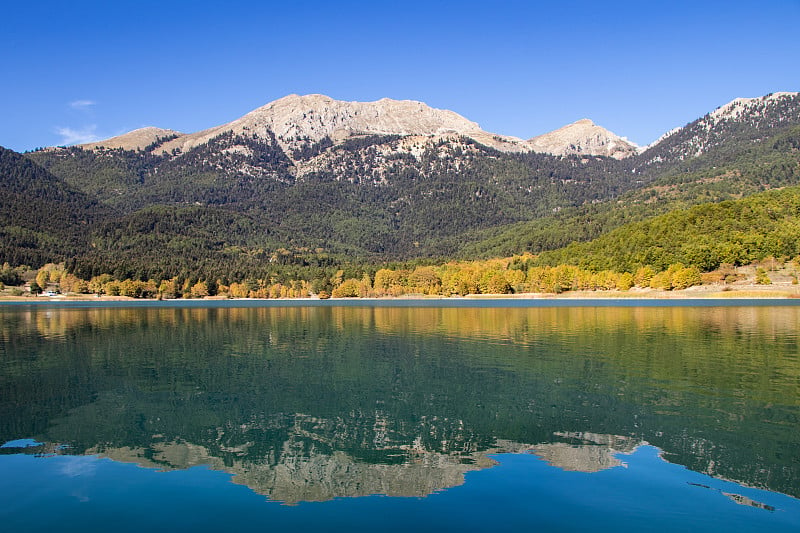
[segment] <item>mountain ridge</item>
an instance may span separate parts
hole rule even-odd
[[[456,136],[467,137],[484,145],[503,152],[516,153],[536,152],[557,155],[573,154],[622,158],[635,154],[638,148],[635,144],[593,123],[588,127],[581,121],[526,140],[517,137],[483,131],[478,124],[450,110],[433,108],[422,102],[411,100],[396,100],[385,98],[371,102],[343,101],[319,94],[299,95],[291,94],[261,106],[230,122],[192,133],[180,133],[170,129],[145,128],[100,141],[78,145],[87,149],[109,148],[144,149],[143,137],[153,143],[167,137],[175,137],[151,146],[152,153],[171,152],[186,152],[208,142],[219,135],[231,132],[235,135],[264,135],[265,130],[272,131],[284,152],[289,153],[296,151],[305,143],[317,143],[328,137],[334,145],[358,135],[385,135],[416,136],[438,139]]]
[[[165,140],[174,137],[179,137],[186,134],[173,130],[160,128],[151,126],[147,126],[133,130],[129,132],[100,141],[79,144],[77,146],[91,150],[108,149],[143,150],[154,150],[156,145],[160,145]]]
[[[488,147],[507,153],[542,153],[560,156],[567,155],[601,156],[626,159],[676,140],[675,134],[694,128],[693,139],[683,140],[683,157],[702,155],[715,140],[708,138],[714,128],[727,121],[742,121],[774,108],[779,104],[798,99],[798,93],[785,91],[752,98],[737,98],[722,105],[691,123],[668,131],[651,144],[641,147],[585,118],[551,131],[526,139],[484,131],[478,124],[451,110],[433,108],[420,101],[383,98],[372,102],[342,101],[320,94],[288,95],[261,106],[230,122],[191,133],[153,127],[142,128],[104,140],[77,145],[89,150],[122,148],[128,150],[145,150],[155,153],[185,153],[223,134],[228,134],[263,137],[271,132],[283,151],[290,155],[316,143],[325,142],[335,146],[351,138],[366,135],[395,135],[439,140],[457,137],[467,137]],[[777,120],[794,120],[799,117],[784,117]]]
[[[267,276],[272,260],[329,265],[333,257],[367,261],[388,261],[467,257],[501,249],[503,254],[543,251],[590,239],[632,220],[642,220],[678,207],[737,198],[767,189],[800,184],[797,154],[800,131],[800,98],[791,93],[734,106],[737,112],[719,112],[717,121],[702,117],[667,138],[662,145],[622,159],[576,154],[552,155],[526,151],[501,151],[457,132],[478,132],[476,124],[455,114],[432,110],[417,101],[402,104],[430,118],[431,122],[409,128],[390,114],[399,108],[394,100],[360,108],[322,96],[290,97],[277,104],[245,117],[235,129],[222,127],[199,135],[193,148],[171,147],[187,136],[153,128],[138,133],[153,141],[146,150],[63,148],[27,153],[26,157],[113,212],[104,222],[75,230],[85,233],[92,245],[79,260],[85,275],[120,271],[141,279],[143,273],[163,277],[202,268],[206,276]],[[691,142],[701,132],[710,140],[699,157]],[[572,126],[591,129],[595,124],[583,119]],[[306,114],[305,122],[297,125],[288,117]],[[366,112],[373,132],[364,133]],[[382,105],[393,108],[382,115]]]

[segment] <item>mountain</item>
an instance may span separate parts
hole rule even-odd
[[[282,240],[289,248],[320,248],[347,255],[396,257],[449,256],[470,240],[469,231],[535,218],[561,208],[603,200],[630,187],[614,159],[596,158],[588,161],[531,152],[521,140],[484,133],[477,125],[452,112],[433,109],[418,102],[384,100],[368,103],[338,102],[322,95],[289,96],[256,110],[231,123],[198,133],[161,137],[166,130],[151,131],[147,140],[155,139],[147,150],[128,150],[122,143],[142,138],[135,135],[116,140],[117,148],[106,147],[104,141],[85,146],[45,150],[28,155],[48,170],[127,215],[143,210],[150,217],[161,216],[165,211],[150,209],[155,206],[223,208],[251,217],[270,230],[271,240]],[[126,233],[104,228],[103,232],[118,235]]]
[[[567,155],[574,154],[612,157],[616,159],[622,159],[636,155],[639,150],[638,146],[625,138],[616,135],[602,127],[595,125],[590,119],[583,119],[548,133],[530,139],[528,143],[534,151],[556,155]]]
[[[326,140],[335,145],[354,137],[369,135],[390,135],[444,139],[466,137],[484,145],[505,152],[535,152],[559,155],[575,154],[607,156],[622,158],[635,154],[638,146],[585,119],[555,131],[526,141],[515,137],[486,132],[477,124],[452,111],[432,108],[421,102],[407,100],[399,101],[386,98],[373,102],[351,102],[335,100],[325,95],[290,95],[265,105],[231,122],[195,133],[187,134],[151,127],[139,129],[117,137],[80,146],[87,149],[120,148],[127,150],[145,150],[153,153],[174,152],[185,153],[222,135],[263,137],[268,132],[274,135],[281,149],[289,156]]]
[[[633,172],[662,172],[679,167],[696,169],[698,165],[686,166],[688,162],[710,162],[713,166],[719,161],[736,157],[741,150],[763,142],[784,130],[800,123],[800,92],[779,92],[755,98],[738,98],[686,125],[668,132],[655,142],[644,149],[633,165]]]
[[[272,132],[284,152],[290,155],[305,145],[317,143],[328,137],[334,145],[358,135],[390,135],[435,137],[464,136],[491,147],[507,151],[529,151],[523,140],[484,132],[478,125],[451,111],[432,108],[421,102],[393,100],[386,98],[373,102],[352,102],[338,101],[323,95],[313,94],[303,96],[289,95],[257,109],[232,122],[192,134],[181,136],[159,147],[159,150],[171,151],[175,149],[185,152],[206,143],[222,134],[263,136],[265,131]]]
[[[595,239],[620,226],[697,205],[741,199],[760,192],[800,184],[800,124],[778,129],[774,135],[757,143],[737,143],[735,138],[728,138],[725,146],[698,157],[683,161],[663,162],[665,171],[644,165],[638,168],[642,155],[623,163],[630,166],[618,171],[632,174],[634,181],[629,190],[610,200],[562,209],[550,215],[501,227],[489,228],[478,233],[471,242],[461,250],[462,258],[509,256],[523,250],[536,253],[561,248],[575,241],[580,242]],[[738,145],[738,149],[730,149],[731,144]]]
[[[225,125],[192,134],[149,128],[90,145],[37,151],[26,156],[74,190],[79,190],[116,214],[89,227],[92,248],[75,261],[83,273],[120,272],[130,276],[174,276],[177,271],[217,276],[230,271],[234,279],[269,277],[272,263],[322,269],[346,258],[369,262],[544,251],[595,238],[624,224],[704,202],[717,202],[800,183],[798,94],[780,93],[756,99],[736,100],[661,139],[640,153],[632,144],[585,119],[529,141],[487,133],[461,115],[410,101],[342,102],[320,95],[284,97]]]

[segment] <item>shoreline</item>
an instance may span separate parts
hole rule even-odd
[[[233,306],[271,303],[277,305],[387,305],[411,306],[418,305],[440,305],[469,306],[471,302],[480,306],[479,302],[501,304],[505,302],[519,307],[528,302],[544,305],[548,302],[560,306],[579,302],[584,305],[594,302],[599,306],[616,302],[621,305],[634,305],[638,302],[651,305],[657,302],[662,302],[667,305],[682,302],[687,306],[692,302],[700,303],[750,301],[785,302],[796,300],[800,306],[800,285],[749,285],[738,286],[697,286],[682,290],[668,291],[653,289],[634,289],[627,291],[568,291],[561,293],[477,294],[462,296],[451,296],[411,294],[395,297],[356,297],[320,299],[315,297],[303,298],[228,298],[223,296],[189,299],[147,299],[117,296],[78,294],[51,296],[22,295],[18,296],[0,295],[0,305],[61,305],[90,306],[94,304],[180,306],[199,306],[213,302]]]

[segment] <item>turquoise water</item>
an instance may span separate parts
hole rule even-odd
[[[800,307],[790,305],[667,307],[640,302],[639,306],[513,307],[286,306],[234,306],[226,302],[196,306],[0,307],[0,445],[0,521],[8,531],[157,531],[282,530],[304,527],[325,530],[578,530],[619,527],[649,530],[797,531],[800,527]]]

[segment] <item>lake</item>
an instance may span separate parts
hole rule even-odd
[[[302,528],[321,530],[439,531],[604,530],[623,527],[638,530],[799,531],[800,520],[800,307],[794,302],[609,302],[448,300],[384,302],[200,302],[0,306],[0,521],[5,531],[277,531]]]

